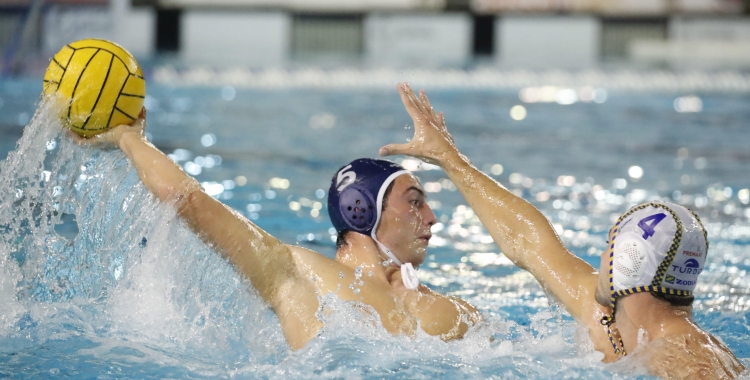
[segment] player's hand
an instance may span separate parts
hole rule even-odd
[[[123,137],[128,134],[135,134],[144,139],[146,122],[146,111],[143,107],[138,118],[134,122],[129,125],[122,125],[111,128],[107,132],[101,133],[91,137],[83,137],[72,131],[68,131],[68,135],[80,146],[87,146],[105,148],[115,148],[120,146],[120,143]]]
[[[442,165],[450,156],[459,153],[447,129],[442,112],[436,114],[424,92],[421,90],[418,97],[407,83],[402,83],[397,86],[403,103],[407,111],[412,118],[414,125],[414,137],[406,144],[390,144],[382,147],[379,152],[381,156],[401,154],[412,156],[432,164]]]

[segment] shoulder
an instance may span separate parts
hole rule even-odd
[[[310,249],[295,245],[289,244],[284,244],[292,253],[295,256],[295,260],[299,259],[304,261],[311,260],[327,260],[334,261],[317,252]]]
[[[347,267],[340,263],[317,252],[306,248],[294,245],[286,244],[286,246],[290,251],[297,267],[304,273],[311,275],[317,275],[319,276],[327,272],[334,271],[343,271],[348,269]]]
[[[370,303],[367,298],[373,296],[373,292],[365,292],[365,288],[373,290],[377,294],[381,293],[389,298],[393,298],[390,285],[368,278],[358,276],[354,269],[319,253],[303,247],[292,245],[286,245],[291,252],[297,269],[300,275],[313,281],[318,290],[324,294],[328,292],[333,292],[340,298],[346,300],[355,300]],[[359,283],[359,280],[363,282],[362,292],[352,293],[352,289],[356,287],[350,285]]]
[[[739,375],[745,369],[742,365],[725,345],[709,334],[703,331],[697,331],[689,334],[680,334],[663,337],[652,341],[644,352],[648,357],[648,365],[653,374],[667,378],[714,378],[731,379]]]

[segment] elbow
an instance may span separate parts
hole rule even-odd
[[[160,184],[151,190],[155,197],[161,201],[164,202],[172,198],[175,191],[173,187],[165,184]]]

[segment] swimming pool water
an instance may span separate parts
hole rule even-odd
[[[531,276],[509,264],[441,171],[401,157],[402,165],[417,168],[439,222],[421,278],[439,292],[461,296],[482,310],[488,322],[461,341],[445,343],[433,337],[393,337],[369,325],[355,308],[330,298],[324,301],[338,312],[326,317],[327,329],[299,353],[289,352],[275,318],[237,273],[176,220],[168,205],[159,205],[143,188],[121,152],[80,149],[62,136],[53,119],[36,113],[39,78],[0,80],[0,322],[0,376],[24,378],[41,377],[163,378],[248,377],[564,378],[625,378],[646,376],[631,359],[612,365],[602,365],[573,321],[549,300]],[[650,199],[670,199],[694,209],[706,224],[712,249],[698,287],[695,314],[698,324],[725,341],[746,366],[750,364],[749,329],[750,285],[746,275],[750,265],[750,188],[747,122],[750,118],[750,94],[742,91],[685,92],[607,88],[603,102],[530,103],[519,100],[519,88],[455,88],[426,89],[435,108],[445,112],[448,125],[460,149],[480,168],[537,206],[552,221],[569,249],[596,267],[612,220],[633,204]],[[335,249],[325,208],[325,191],[335,170],[355,157],[376,156],[379,146],[411,138],[410,122],[394,88],[259,88],[196,86],[159,81],[148,83],[148,129],[152,141],[197,177],[210,192],[283,241],[304,245],[332,258]],[[700,112],[678,112],[677,98],[700,98]],[[522,120],[512,120],[509,109],[522,104],[528,113]],[[638,180],[628,174],[633,165],[642,168]]]

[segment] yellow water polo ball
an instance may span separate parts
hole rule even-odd
[[[120,46],[110,41],[95,39],[86,39],[71,43],[63,47],[51,60],[44,78],[44,94],[61,102],[60,110],[63,123],[77,133],[84,136],[92,136],[119,125],[132,123],[139,116],[145,97],[145,81],[142,70],[132,55]]]

